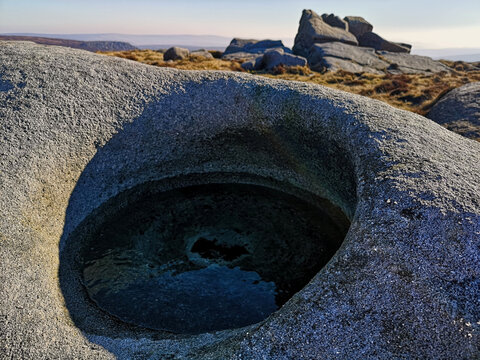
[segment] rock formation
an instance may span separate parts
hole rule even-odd
[[[291,50],[284,46],[281,40],[264,40],[244,39],[234,38],[223,54],[222,58],[227,60],[242,59],[252,59],[256,57],[264,54],[267,50],[278,49],[282,49],[286,53],[291,53]]]
[[[233,72],[177,71],[72,49],[17,42],[1,42],[0,47],[0,260],[0,348],[4,358],[40,359],[44,358],[113,359],[151,358],[202,359],[474,359],[480,357],[480,161],[480,144],[461,137],[417,114],[402,111],[375,100],[307,83],[280,81]],[[100,309],[87,297],[77,259],[80,253],[91,251],[74,236],[88,233],[83,220],[104,218],[117,197],[128,200],[117,205],[127,206],[130,199],[153,190],[177,189],[194,184],[258,184],[320,203],[329,214],[342,214],[352,222],[342,245],[325,266],[281,308],[254,326],[188,336],[152,330],[122,322]]]
[[[370,48],[354,46],[337,42],[330,42],[332,43],[314,44],[310,50],[308,61],[312,70],[318,71],[322,71],[326,69],[330,71],[344,70],[354,73],[364,72],[378,74],[383,74],[390,65],[390,64],[379,58],[374,49]]]
[[[287,66],[307,66],[307,60],[303,57],[284,52],[284,50],[280,48],[277,49],[267,50],[264,54],[243,63],[242,66],[245,70],[271,70],[276,67],[280,65]]]
[[[322,18],[312,10],[303,10],[302,16],[300,20],[299,28],[296,36],[293,48],[293,53],[300,56],[307,57],[312,44],[336,41],[354,45],[358,44],[357,39],[352,34],[345,30],[338,27],[331,26],[322,20]]]
[[[475,82],[460,87],[449,92],[440,99],[433,107],[427,116],[432,120],[451,130],[464,136],[475,140],[480,141],[480,82]]]
[[[164,59],[165,61],[174,60],[179,60],[186,59],[190,55],[190,51],[188,49],[179,47],[170,47],[164,54]]]
[[[362,17],[348,16],[342,20],[333,14],[324,14],[320,17],[313,10],[304,10],[300,22],[293,49],[293,53],[307,58],[309,66],[316,71],[332,71],[343,70],[356,73],[367,72],[378,74],[393,73],[423,73],[427,74],[444,71],[451,71],[448,67],[439,62],[426,57],[410,55],[411,45],[391,42],[372,32],[373,26]],[[397,55],[395,53],[405,53]]]
[[[451,71],[448,67],[440,62],[435,61],[428,57],[415,55],[395,53],[383,51],[375,51],[375,49],[367,47],[354,46],[337,42],[331,42],[327,43],[315,44],[311,47],[308,58],[308,62],[312,70],[317,71],[331,71],[344,70],[349,72],[358,73],[364,72],[378,74],[390,73],[394,74],[409,73],[417,73],[430,74],[443,71]]]

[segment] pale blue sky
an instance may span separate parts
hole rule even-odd
[[[352,15],[359,15],[364,17],[374,25],[374,31],[391,40],[412,43],[418,48],[480,47],[480,0],[433,1],[421,0],[344,0],[290,0],[208,0],[204,1],[184,0],[140,0],[136,1],[116,0],[0,0],[0,33],[24,32],[29,33],[116,33],[139,34],[194,34],[262,38],[294,38],[302,9],[309,8],[319,13],[332,12],[341,16]]]

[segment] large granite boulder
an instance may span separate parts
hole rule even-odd
[[[480,141],[480,82],[477,82],[464,85],[449,92],[440,99],[432,108],[428,114],[427,117],[450,130],[472,139]]]
[[[179,47],[171,47],[164,53],[163,57],[164,61],[175,60],[179,60],[186,59],[190,55],[190,51],[188,49]]]
[[[311,69],[315,71],[332,71],[343,70],[354,73],[366,72],[376,74],[384,74],[390,64],[380,59],[375,52],[375,50],[370,48],[354,46],[338,42],[330,42],[332,43],[314,44],[311,48],[308,58],[308,62]]]
[[[322,20],[329,25],[333,27],[337,27],[345,30],[348,31],[348,23],[344,20],[334,14],[326,14],[326,13],[321,15]]]
[[[320,16],[311,10],[303,10],[302,16],[300,20],[299,28],[296,36],[293,48],[293,53],[300,56],[307,57],[312,44],[336,41],[354,45],[358,45],[358,41],[352,34],[345,30],[337,27],[333,27],[324,22]]]
[[[367,21],[362,17],[358,16],[347,16],[343,19],[348,23],[348,31],[352,33],[357,39],[364,34],[373,30],[373,26]]]
[[[359,45],[361,46],[373,48],[377,50],[382,50],[391,52],[406,53],[410,53],[411,46],[406,44],[403,46],[397,43],[394,43],[386,40],[377,34],[372,32],[367,32],[362,35],[358,37]]]
[[[0,47],[0,211],[0,346],[3,358],[24,359],[144,359],[474,359],[480,356],[480,144],[462,137],[421,116],[396,109],[381,102],[311,84],[273,80],[241,73],[188,71],[160,68],[77,50],[24,43],[1,42]],[[86,294],[78,258],[92,249],[82,240],[91,230],[83,224],[98,221],[142,194],[148,198],[153,190],[180,189],[197,184],[259,185],[319,205],[341,225],[346,217],[351,224],[341,247],[295,296],[264,320],[251,326],[187,336],[130,325],[101,310]],[[298,213],[291,211],[288,223],[297,220]],[[284,259],[295,258],[299,255],[290,251]],[[208,211],[208,203],[198,211]],[[151,216],[169,214],[168,210]],[[105,273],[115,279],[116,273]]]
[[[291,53],[291,50],[284,46],[283,42],[280,40],[264,40],[244,39],[234,38],[226,49],[221,58],[228,60],[241,59],[252,59],[260,55],[263,55],[267,50],[278,49],[282,49],[286,53]]]

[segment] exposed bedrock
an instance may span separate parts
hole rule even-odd
[[[421,116],[393,108],[378,101],[314,85],[266,79],[245,74],[221,72],[192,72],[159,68],[78,50],[4,41],[0,45],[0,260],[0,347],[5,358],[53,358],[107,359],[155,358],[198,359],[395,359],[406,358],[459,359],[480,357],[480,144],[462,137]],[[179,329],[145,319],[128,318],[110,301],[104,306],[96,295],[127,290],[132,307],[142,300],[150,310],[156,300],[148,302],[124,282],[138,286],[137,271],[146,283],[162,274],[165,286],[176,286],[167,279],[174,277],[187,288],[192,275],[210,279],[225,270],[231,280],[217,283],[219,287],[244,281],[253,294],[262,294],[266,310],[245,327],[202,326]],[[257,212],[268,225],[274,217],[285,230],[278,238],[267,233],[270,243],[257,240],[267,228],[255,223]],[[126,278],[121,282],[106,260],[121,247]],[[294,293],[275,311],[271,295],[278,284]],[[308,231],[320,220],[308,217],[312,206],[333,231]],[[287,270],[305,264],[301,271],[310,277],[299,290],[291,288],[298,274]],[[226,291],[233,304],[246,300],[248,306],[257,306],[250,295],[241,299]],[[317,251],[325,262],[310,263]],[[97,280],[106,282],[97,293]],[[192,298],[178,296],[183,305]],[[181,234],[169,243],[169,234]],[[118,243],[108,236],[120,236]],[[235,212],[235,203],[244,211]]]

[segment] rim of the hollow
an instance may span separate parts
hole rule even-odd
[[[243,333],[264,323],[274,314],[282,311],[283,306],[261,321],[247,326],[194,334],[182,333],[175,333],[165,330],[156,330],[126,322],[99,307],[89,296],[86,288],[82,281],[81,265],[76,256],[72,256],[82,250],[82,239],[88,238],[88,232],[84,231],[85,224],[95,218],[94,225],[89,225],[94,228],[110,215],[128,207],[129,203],[145,196],[149,193],[158,193],[190,186],[220,183],[225,184],[245,184],[266,187],[298,198],[305,201],[318,208],[328,216],[345,235],[334,253],[328,261],[312,279],[322,272],[343,247],[351,225],[351,221],[343,211],[329,200],[302,188],[273,179],[267,179],[257,175],[241,173],[229,174],[228,178],[234,177],[244,181],[233,181],[225,179],[225,173],[209,173],[210,176],[214,175],[225,180],[205,183],[205,173],[199,173],[147,182],[137,185],[110,198],[95,209],[82,221],[75,228],[65,240],[65,245],[60,253],[60,264],[59,268],[60,286],[65,301],[65,305],[76,326],[85,333],[94,336],[103,336],[129,338],[141,336],[153,339],[180,339],[201,337],[210,334],[214,334],[220,338],[225,337],[229,338],[239,333]],[[86,324],[78,321],[78,307],[72,306],[72,295],[76,301],[81,303],[80,307],[83,316],[88,316],[91,320]],[[76,291],[72,292],[61,279],[75,281]],[[286,304],[294,297],[303,291],[304,287],[288,300]],[[128,201],[119,201],[119,197],[128,198]],[[97,331],[90,325],[97,322]],[[98,331],[98,327],[103,327],[108,331]],[[62,275],[67,271],[67,279]],[[108,212],[104,211],[104,207],[109,208]],[[115,202],[121,206],[112,206]]]

